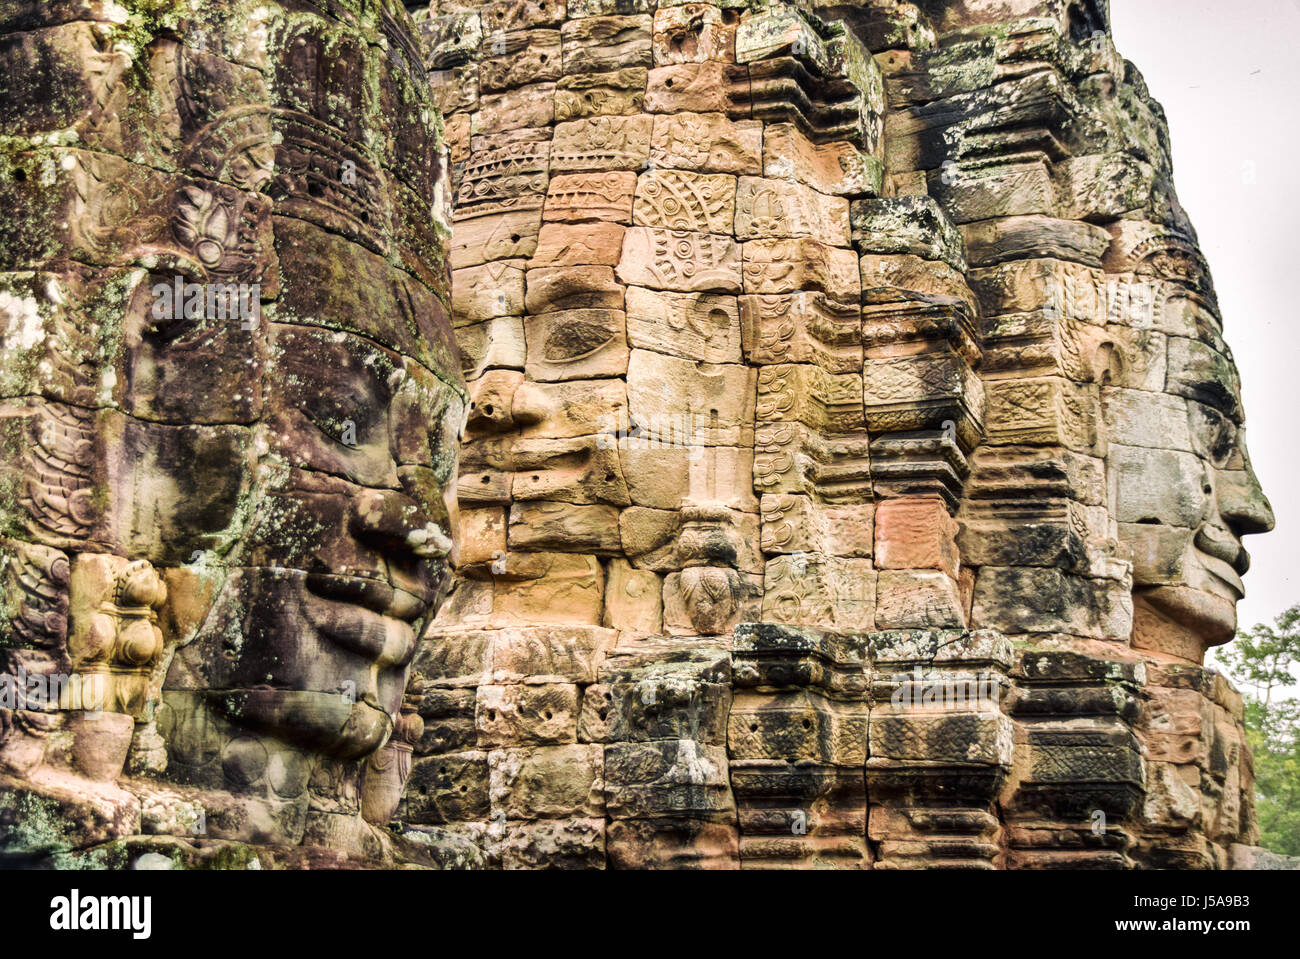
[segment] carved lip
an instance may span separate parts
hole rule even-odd
[[[312,593],[327,599],[357,605],[380,615],[410,623],[420,617],[429,605],[419,597],[378,577],[355,574],[338,574],[312,573],[307,575],[307,586]]]
[[[1206,525],[1197,530],[1194,542],[1195,547],[1202,553],[1227,565],[1238,577],[1245,574],[1250,566],[1250,556],[1238,538],[1229,531],[1217,526]]]
[[[366,577],[329,574],[310,574],[306,585],[311,595],[303,605],[305,615],[318,631],[339,646],[375,663],[379,668],[404,667],[414,653],[416,635],[412,623],[428,608],[428,604],[409,593],[384,582]]]
[[[1194,547],[1201,565],[1205,571],[1233,603],[1245,597],[1245,588],[1242,576],[1250,567],[1250,556],[1237,538],[1228,531],[1218,527],[1206,525],[1200,528],[1194,538]]]

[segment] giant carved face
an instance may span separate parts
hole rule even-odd
[[[450,513],[443,491],[450,489],[463,404],[455,389],[414,358],[380,346],[404,316],[401,303],[413,296],[423,317],[437,317],[436,301],[410,281],[380,272],[369,336],[323,326],[269,323],[265,332],[265,403],[243,459],[226,468],[247,471],[232,520],[248,525],[230,554],[210,557],[219,536],[195,560],[197,582],[220,582],[218,597],[194,641],[180,651],[169,678],[169,702],[188,689],[226,718],[304,748],[347,759],[367,754],[383,743],[398,712],[416,636],[438,598],[450,545]],[[318,314],[326,322],[345,320],[336,314]]]
[[[1110,458],[1113,506],[1121,537],[1134,550],[1135,645],[1199,661],[1206,647],[1230,641],[1236,629],[1235,604],[1245,595],[1242,579],[1250,564],[1242,537],[1274,528],[1272,510],[1249,463],[1238,372],[1226,343],[1208,268],[1195,245],[1184,237],[1145,225],[1126,223],[1116,229],[1109,266],[1124,271],[1121,284],[1132,284],[1141,294],[1130,297],[1126,320],[1143,370],[1120,371],[1127,388],[1105,390],[1111,432]]]
[[[323,4],[221,11],[183,31],[190,42],[153,38],[145,93],[125,80],[133,55],[116,46],[89,80],[72,74],[48,78],[86,95],[55,127],[79,124],[85,145],[44,147],[39,136],[12,157],[0,197],[23,223],[49,222],[56,234],[44,240],[15,226],[1,238],[9,272],[0,281],[0,420],[3,424],[0,572],[31,594],[6,614],[5,645],[23,648],[4,663],[138,674],[139,683],[109,707],[155,723],[166,744],[168,778],[213,789],[297,796],[319,757],[352,761],[376,751],[394,731],[416,638],[437,606],[450,550],[456,451],[466,405],[448,315],[445,216],[436,206],[447,173],[420,60],[399,4],[385,3],[365,14],[386,43],[368,43],[356,27],[329,20]],[[94,50],[118,25],[65,24],[34,35],[30,43]],[[149,622],[166,641],[133,646],[114,636],[132,616]]]

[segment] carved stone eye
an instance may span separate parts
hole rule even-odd
[[[1238,447],[1238,427],[1217,410],[1200,403],[1188,402],[1189,428],[1194,449],[1217,468],[1224,468]]]
[[[606,325],[591,320],[577,319],[557,325],[548,332],[543,349],[543,355],[547,361],[563,363],[575,361],[587,356],[609,343],[615,335]]]

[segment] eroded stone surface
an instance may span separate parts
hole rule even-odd
[[[482,858],[472,846],[429,848],[383,830],[399,803],[424,724],[406,684],[417,638],[438,607],[449,571],[458,437],[468,398],[461,382],[448,302],[451,261],[482,264],[502,251],[491,222],[450,250],[449,161],[412,21],[396,2],[338,16],[313,3],[208,5],[88,4],[80,21],[62,24],[57,4],[4,24],[6,73],[49,85],[24,118],[6,117],[3,261],[2,406],[0,548],[5,613],[0,632],[4,676],[42,677],[47,701],[6,702],[0,742],[0,856],[6,863],[127,866],[148,847],[183,864],[467,864]],[[466,305],[488,302],[471,284]]]
[[[374,5],[296,3],[241,4],[181,32],[167,17],[5,24],[12,62],[61,63],[43,94],[16,68],[6,81],[0,322],[0,570],[10,602],[0,633],[6,675],[83,671],[109,676],[107,713],[91,721],[80,689],[47,710],[4,711],[2,855],[20,863],[120,863],[204,819],[206,832],[184,864],[255,853],[289,865],[407,862],[457,868],[1217,868],[1261,866],[1240,697],[1202,663],[1207,648],[1231,638],[1246,559],[1240,538],[1274,522],[1243,445],[1240,390],[1208,270],[1173,190],[1163,116],[1110,42],[1105,5],[1091,2],[820,5],[523,0]],[[153,314],[153,285],[169,279],[259,284],[259,323]],[[39,836],[13,813],[36,802],[64,831]]]

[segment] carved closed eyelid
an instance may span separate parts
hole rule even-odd
[[[342,396],[336,395],[317,396],[299,406],[300,411],[322,434],[339,443],[350,423],[357,437],[363,437],[387,420],[387,403],[378,402],[374,395],[364,396],[360,390],[349,389]]]
[[[1240,450],[1242,430],[1228,417],[1218,410],[1202,404],[1190,403],[1188,409],[1190,430],[1194,449],[1204,456],[1217,468],[1224,468]]]
[[[567,326],[553,331],[545,340],[543,352],[546,359],[553,362],[573,361],[587,357],[611,342],[617,334],[613,331],[597,324],[587,323],[572,323]]]
[[[1240,404],[1233,392],[1224,384],[1216,380],[1205,380],[1185,383],[1185,397],[1239,426],[1243,421]]]

